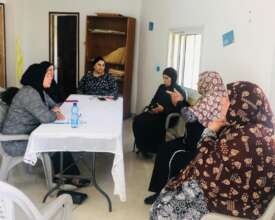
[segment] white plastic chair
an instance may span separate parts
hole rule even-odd
[[[275,220],[275,197],[273,197],[264,213],[258,220]],[[215,213],[210,213],[208,214],[203,216],[201,220],[248,220],[245,218],[238,218],[221,214]]]
[[[4,150],[2,146],[2,142],[9,141],[24,140],[28,140],[29,136],[27,135],[8,135],[0,133],[0,154],[2,158],[2,161],[0,167],[0,180],[3,181],[7,181],[9,173],[11,170],[13,168],[24,160],[24,156],[21,156],[13,157],[7,154]],[[55,185],[52,181],[52,173],[51,160],[48,154],[44,153],[40,158],[42,161],[47,186],[49,190],[53,188]]]
[[[51,220],[55,219],[64,220],[72,220],[72,209],[73,205],[71,197],[68,195],[63,194],[50,203],[44,208],[40,212],[37,208],[29,198],[22,192],[16,188],[4,182],[0,182],[0,220],[15,220],[20,219],[20,220],[24,219],[24,216],[29,220]],[[19,210],[21,211],[20,215],[17,215]],[[23,211],[24,215],[22,215]]]
[[[0,170],[0,180],[5,180],[5,182],[8,178],[8,175],[11,169],[21,162],[23,162],[23,156],[14,157],[10,156],[6,153],[5,152],[2,146],[2,142],[9,141],[24,140],[28,140],[29,135],[5,135],[1,133],[0,134],[0,155],[2,156],[2,160]]]

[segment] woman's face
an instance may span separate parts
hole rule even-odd
[[[229,96],[227,94],[227,96],[222,98],[221,103],[222,108],[221,111],[221,118],[222,118],[226,120],[227,113],[229,108],[230,104]]]
[[[105,66],[105,62],[102,60],[98,61],[94,66],[94,70],[97,74],[102,75],[104,74]]]
[[[53,66],[51,66],[48,68],[43,81],[43,87],[46,88],[50,88],[52,81],[54,77],[54,70]]]
[[[163,82],[166,87],[167,87],[171,86],[172,79],[168,76],[164,74],[163,75]]]

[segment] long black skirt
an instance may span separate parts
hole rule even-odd
[[[176,139],[163,144],[159,146],[155,161],[154,167],[149,187],[149,191],[159,193],[166,184],[169,178],[176,176],[180,170],[185,168],[195,156],[197,152],[197,142],[199,141],[204,128],[200,123],[196,121],[196,122],[186,124],[187,134],[185,137]],[[169,168],[169,163],[172,156],[174,156],[170,164],[170,171]],[[181,151],[184,150],[184,152]]]
[[[156,153],[157,151],[157,147],[165,142],[165,125],[166,115],[164,114],[155,114],[147,112],[143,112],[135,117],[133,121],[133,131],[137,148],[141,151],[146,152]]]
[[[68,175],[80,175],[80,171],[76,164],[75,163],[74,159],[71,152],[63,152],[63,174]],[[55,152],[51,157],[52,161],[53,169],[54,174],[57,174],[61,172],[60,167],[61,153],[59,152]]]

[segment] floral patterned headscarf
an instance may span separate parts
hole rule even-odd
[[[227,96],[227,92],[225,86],[221,77],[219,73],[211,71],[206,71],[208,72],[204,72],[199,75],[198,88],[198,92],[202,95],[198,102],[192,107],[190,109],[195,115],[198,119],[198,120],[204,127],[208,127],[209,122],[210,122],[216,119],[220,118],[221,108],[222,110],[221,105],[222,98]]]
[[[243,81],[228,83],[227,88],[230,104],[227,114],[228,125],[221,130],[216,138],[205,136],[198,145],[199,151],[197,155],[186,168],[179,172],[178,176],[170,181],[166,187],[169,190],[179,189],[185,181],[196,179],[204,193],[209,212],[216,212],[237,217],[243,217],[251,219],[255,219],[262,215],[268,204],[274,196],[275,188],[275,153],[274,130],[274,117],[268,101],[264,93],[260,87],[252,83]]]
[[[230,99],[230,105],[227,116],[227,121],[231,124],[259,123],[269,128],[274,129],[274,120],[272,111],[268,101],[264,93],[260,87],[255,84],[249,82],[243,81],[239,81],[237,82],[231,83],[227,86]]]

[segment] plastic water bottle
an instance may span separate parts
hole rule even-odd
[[[73,103],[71,111],[71,127],[73,128],[77,128],[79,124],[79,120],[78,109],[77,103]]]

